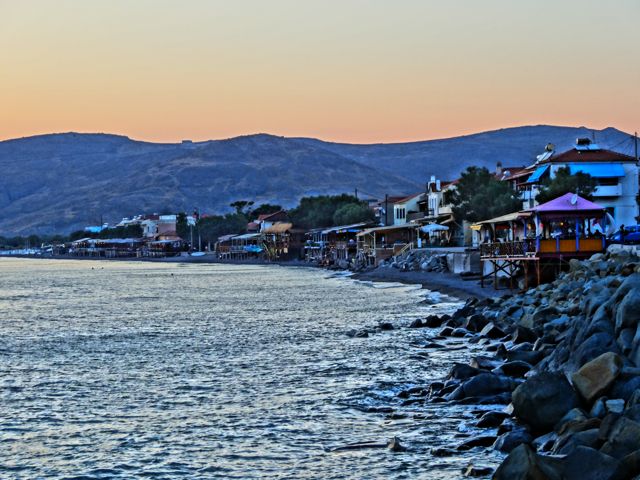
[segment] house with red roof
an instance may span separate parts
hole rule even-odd
[[[535,198],[539,192],[541,183],[548,179],[553,179],[560,168],[568,167],[572,174],[579,172],[587,173],[596,180],[598,185],[593,195],[594,201],[603,206],[615,220],[617,226],[636,224],[639,212],[637,199],[639,191],[638,165],[634,157],[603,148],[587,138],[579,138],[573,148],[563,152],[557,152],[552,144],[547,145],[544,152],[538,156],[535,163],[523,170],[517,172],[506,180],[513,182],[515,187],[521,194],[524,208],[533,208],[537,205]]]

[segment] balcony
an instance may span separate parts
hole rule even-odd
[[[597,187],[593,194],[594,197],[613,197],[622,195],[622,187],[620,183],[615,185],[601,185]]]
[[[407,213],[406,221],[409,222],[422,219],[428,217],[430,212],[426,211],[422,211],[424,212],[411,212]]]

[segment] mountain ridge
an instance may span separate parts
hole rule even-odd
[[[506,166],[530,165],[548,142],[556,143],[559,151],[570,147],[578,136],[596,136],[596,141],[604,147],[630,148],[630,135],[610,127],[600,130],[586,128],[537,125],[507,128],[441,139],[396,143],[354,144],[331,142],[305,137],[285,137],[262,133],[246,135],[224,139],[174,143],[155,143],[116,134],[68,132],[38,135],[0,141],[0,235],[65,232],[98,222],[101,217],[111,222],[134,213],[199,209],[208,212],[226,211],[231,200],[246,199],[281,204],[290,208],[304,195],[350,193],[357,189],[367,195],[410,194],[421,190],[431,174],[450,181],[469,165],[478,165],[493,169],[499,160]]]

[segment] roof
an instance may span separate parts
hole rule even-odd
[[[245,234],[235,236],[232,236],[233,240],[243,240],[252,239],[261,236],[261,234],[259,233],[249,233]]]
[[[350,224],[352,225],[335,226],[322,230],[322,234],[327,234],[333,232],[338,232],[342,230],[347,230],[361,228],[365,227],[371,224],[371,222],[360,222],[362,223]]]
[[[420,192],[420,193],[413,194],[396,201],[393,203],[404,203],[414,198],[419,196],[424,195],[424,192]]]
[[[522,166],[516,167],[502,167],[502,174],[498,176],[500,180],[507,180],[520,177],[528,173],[528,167]]]
[[[226,234],[228,235],[224,235],[218,238],[218,242],[222,242],[227,241],[237,236],[236,234]]]
[[[515,212],[500,216],[490,219],[481,221],[476,223],[476,225],[490,224],[499,223],[505,223],[517,220],[522,218],[531,216],[532,212],[528,211],[518,211],[520,212]]]
[[[567,193],[555,199],[528,210],[529,211],[538,213],[553,212],[589,212],[604,211],[605,207],[585,199],[573,193]]]
[[[274,224],[270,227],[264,230],[263,233],[271,234],[275,234],[284,233],[292,228],[293,224],[284,222],[282,223],[278,223]]]
[[[267,220],[270,218],[280,214],[284,214],[285,216],[287,215],[286,211],[282,210],[275,212],[268,214],[259,215],[258,220],[261,221]]]
[[[378,227],[370,228],[363,231],[357,234],[357,236],[361,236],[367,234],[374,233],[380,231],[384,231],[397,230],[411,228],[415,229],[420,227],[422,225],[410,223],[407,224]]]
[[[605,149],[595,150],[579,150],[574,148],[559,154],[555,154],[544,160],[540,161],[540,163],[556,163],[589,162],[609,163],[614,162],[635,162],[635,157]]]

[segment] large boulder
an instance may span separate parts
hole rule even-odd
[[[459,400],[464,398],[489,396],[505,392],[510,392],[518,385],[515,381],[508,377],[499,376],[492,373],[481,373],[467,380],[447,397],[448,400]]]
[[[523,444],[513,449],[494,473],[493,480],[559,480],[562,478],[560,460],[549,457],[538,455],[526,444]]]
[[[564,460],[563,471],[563,479],[568,480],[613,480],[616,470],[619,465],[619,461],[593,448],[582,446],[578,446],[575,450],[568,455]]]
[[[639,449],[640,449],[640,423],[623,416],[616,421],[608,432],[607,438],[607,442],[602,446],[601,451],[606,454],[619,459]]]
[[[549,431],[570,410],[578,405],[578,397],[565,377],[558,373],[544,372],[533,376],[517,387],[512,394],[512,401],[515,415],[528,424],[536,431]]]
[[[617,354],[613,352],[607,352],[583,365],[579,370],[572,375],[572,381],[575,388],[586,401],[590,404],[597,398],[607,392],[613,384],[623,368],[623,359]]]
[[[502,452],[510,452],[518,446],[522,444],[532,444],[533,438],[527,430],[523,428],[517,428],[513,430],[505,433],[499,436],[493,445],[493,448]]]
[[[629,290],[622,300],[617,308],[615,322],[616,332],[620,332],[622,329],[630,327],[636,327],[640,321],[640,289],[634,289]]]

